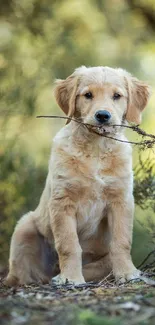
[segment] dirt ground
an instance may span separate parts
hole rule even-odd
[[[105,281],[95,284],[91,283],[79,286],[74,286],[67,284],[65,286],[45,285],[34,285],[15,288],[6,288],[1,281],[0,288],[0,325],[33,324],[39,325],[43,324],[46,325],[50,324],[55,325],[102,325],[122,325],[139,324],[143,325],[147,324],[151,325],[155,325],[155,281],[149,279],[148,284],[142,281],[137,283],[128,283],[124,285],[117,286],[112,282]]]

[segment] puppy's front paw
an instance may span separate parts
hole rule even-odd
[[[69,283],[69,284],[73,284],[77,285],[83,283],[85,283],[85,281],[83,277],[84,276],[78,277],[80,278],[73,279],[70,277],[66,277],[66,276],[62,274],[58,274],[58,275],[52,278],[51,283],[53,283],[57,285],[61,285]]]
[[[141,280],[140,274],[141,276],[141,271],[135,268],[132,272],[125,273],[123,274],[119,274],[115,275],[116,282],[119,284],[122,284],[126,282],[131,281],[136,282]]]

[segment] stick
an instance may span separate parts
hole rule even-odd
[[[152,254],[154,254],[155,256],[155,250],[154,250],[150,252],[141,263],[138,267],[138,269],[142,267],[142,265],[146,264],[145,263]]]
[[[121,124],[120,126],[119,124],[111,125],[109,126],[116,127],[122,127],[130,129],[137,133],[143,137],[148,137],[152,139],[141,141],[142,142],[130,141],[123,140],[113,137],[103,134],[98,133],[95,129],[98,128],[102,129],[103,127],[102,125],[98,126],[90,125],[92,124],[85,123],[77,119],[69,117],[52,115],[38,115],[40,116],[36,116],[36,118],[57,118],[71,120],[84,126],[87,127],[88,130],[97,134],[104,137],[121,142],[127,143],[135,145],[138,145],[143,147],[148,146],[146,147],[151,148],[155,143],[155,135],[149,134],[147,133],[143,130],[138,127],[138,125],[129,126],[127,125]]]

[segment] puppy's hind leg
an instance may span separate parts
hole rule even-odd
[[[102,257],[98,260],[94,262],[86,264],[83,267],[83,274],[86,282],[93,281],[97,281],[102,280],[106,277],[111,274],[112,270],[112,267],[111,262],[109,256],[109,254],[106,255]]]
[[[48,282],[49,278],[45,273],[42,261],[42,237],[38,232],[37,228],[33,219],[34,212],[30,212],[22,217],[18,223],[16,227],[12,237],[10,250],[9,269],[9,273],[5,281],[5,285],[11,286],[19,284],[27,284],[35,282]]]

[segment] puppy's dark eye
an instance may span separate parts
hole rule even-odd
[[[121,95],[118,93],[114,93],[113,98],[113,100],[117,100],[120,99]]]
[[[85,98],[90,99],[94,98],[93,97],[92,93],[90,92],[88,92],[84,94]]]

